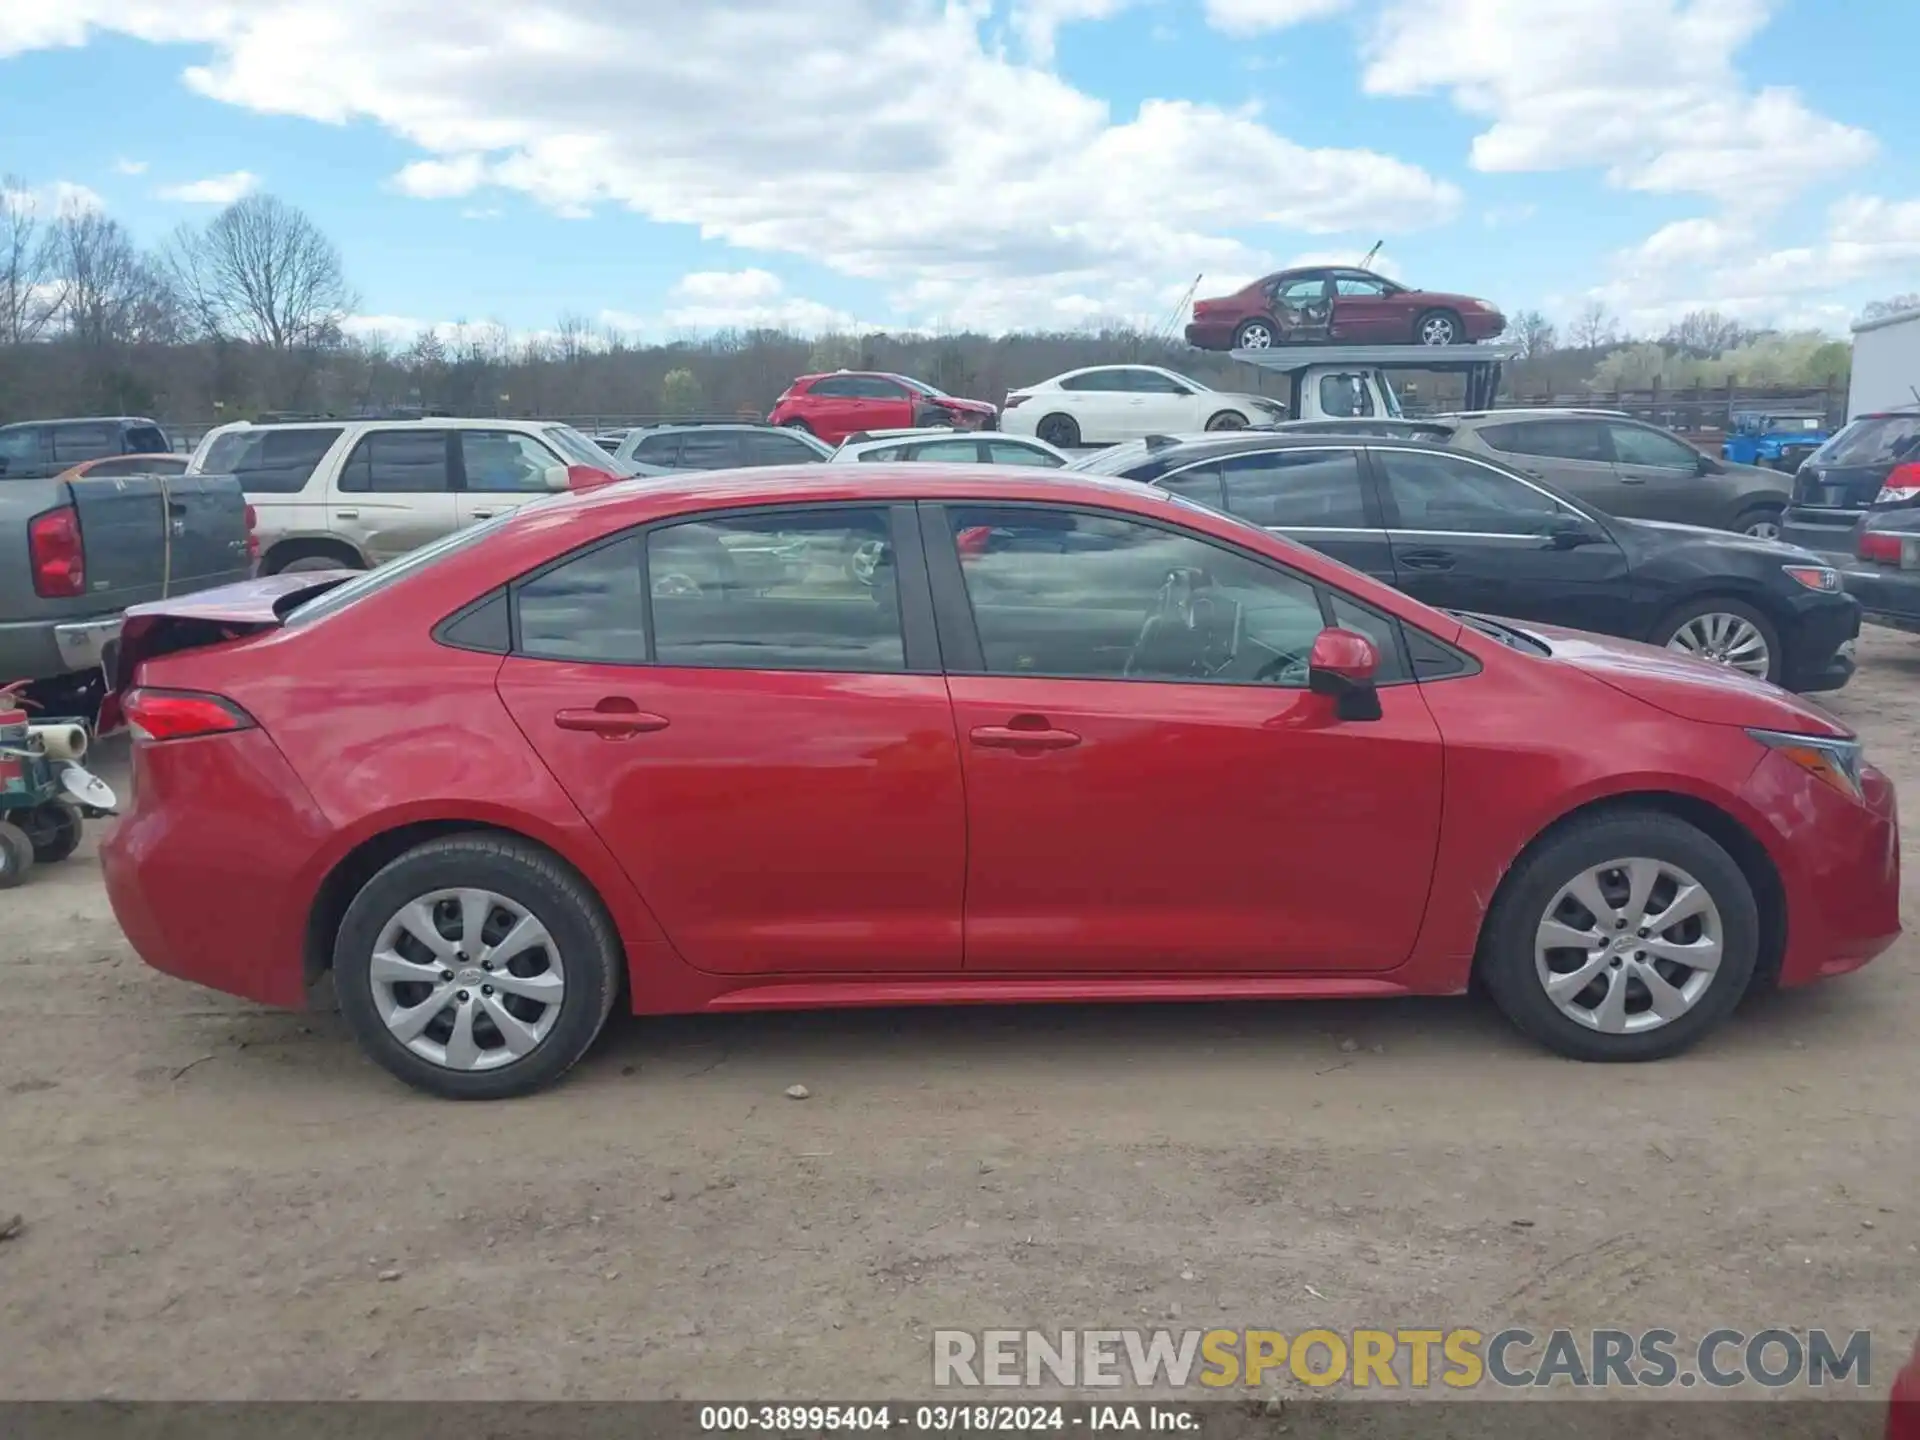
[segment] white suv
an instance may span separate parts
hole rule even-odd
[[[433,418],[416,420],[338,420],[228,424],[209,431],[193,454],[188,473],[237,474],[257,518],[261,574],[377,565],[471,523],[491,517],[545,493],[585,488],[653,470],[617,460],[571,427],[547,421]]]

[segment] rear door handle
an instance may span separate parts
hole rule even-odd
[[[1078,733],[1052,727],[1041,717],[1016,716],[1008,726],[984,726],[972,728],[969,736],[971,743],[980,748],[1027,750],[1049,750],[1070,748],[1082,742]]]
[[[664,730],[670,723],[669,718],[652,713],[640,711],[631,701],[616,697],[607,697],[592,708],[571,708],[558,710],[553,717],[556,727],[564,730],[591,733],[613,740]]]
[[[1456,557],[1450,552],[1442,550],[1424,549],[1400,552],[1395,555],[1396,563],[1412,569],[1431,571],[1449,571],[1456,566]]]

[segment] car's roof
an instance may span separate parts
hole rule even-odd
[[[21,420],[0,425],[0,430],[30,426],[97,424],[107,423],[152,426],[158,428],[158,423],[149,417],[130,415],[95,415],[97,416],[63,417]]]
[[[1489,410],[1450,412],[1430,418],[1455,422],[1475,422],[1538,418],[1596,418],[1634,420],[1639,419],[1625,411],[1593,407],[1565,407],[1537,406],[1501,408]]]
[[[859,466],[798,465],[701,472],[676,472],[672,478],[646,477],[614,483],[577,496],[578,505],[588,508],[634,505],[663,514],[684,510],[869,500],[875,501],[925,499],[1073,502],[1103,504],[1118,499],[1160,494],[1136,482],[1052,469],[966,464],[929,465],[911,462],[876,462]]]
[[[449,417],[435,416],[396,418],[315,417],[296,420],[262,422],[247,420],[230,422],[214,428],[208,434],[255,430],[263,432],[309,428],[373,427],[402,429],[411,428],[434,429],[539,429],[567,425],[563,420],[525,418]]]

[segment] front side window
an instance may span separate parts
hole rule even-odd
[[[941,440],[921,443],[913,447],[910,453],[912,459],[919,461],[958,463],[979,463],[979,441],[969,438]]]
[[[1044,451],[1009,440],[993,440],[985,442],[988,461],[995,464],[1058,468],[1062,462],[1054,456]]]
[[[1371,416],[1376,413],[1366,375],[1357,373],[1341,372],[1322,376],[1319,383],[1319,400],[1321,412],[1330,417],[1346,418]]]
[[[654,660],[661,665],[816,671],[899,672],[906,666],[890,529],[883,509],[836,509],[830,511],[778,512],[677,523],[654,530],[647,538],[647,569],[653,620]]]
[[[129,426],[125,436],[125,442],[129,453],[144,454],[157,454],[170,452],[171,447],[165,435],[158,427],[150,425]]]
[[[1598,421],[1579,419],[1553,419],[1520,422],[1484,427],[1478,432],[1482,440],[1492,448],[1505,453],[1603,463],[1609,463],[1613,457],[1605,426]]]
[[[1225,485],[1225,509],[1259,526],[1348,529],[1369,528],[1362,494],[1359,454],[1352,450],[1301,450],[1232,456],[1220,462]]]
[[[1215,462],[1189,468],[1155,480],[1154,485],[1170,493],[1219,511],[1225,511],[1227,507],[1220,465]]]
[[[466,490],[489,492],[541,492],[548,489],[547,472],[562,462],[551,451],[531,436],[520,432],[467,430],[459,432],[464,468]]]
[[[537,658],[600,664],[640,664],[648,658],[642,583],[642,543],[638,536],[626,536],[543,572],[517,587],[521,652]]]
[[[450,490],[447,457],[448,432],[433,430],[372,431],[360,440],[342,470],[338,488],[352,492],[395,493],[441,493]]]
[[[34,426],[21,426],[0,430],[0,472],[43,463],[45,452],[45,429]]]
[[[643,463],[671,468],[677,464],[682,437],[679,433],[648,435],[634,445],[631,458]]]
[[[881,377],[854,377],[854,389],[850,392],[859,398],[892,400],[908,398],[913,392],[904,384]]]
[[[1574,514],[1549,495],[1489,467],[1450,455],[1417,451],[1376,449],[1372,456],[1399,517],[1398,528],[1408,531],[1513,535],[1546,534],[1555,520]]]
[[[713,430],[690,430],[681,435],[682,442],[676,467],[685,470],[712,470],[738,467],[741,462],[740,437],[737,432]]]
[[[313,429],[261,429],[230,431],[214,439],[200,468],[204,474],[236,474],[244,492],[260,494],[296,494],[305,487],[320,462],[343,433],[339,426]]]
[[[1692,472],[1698,472],[1701,453],[1669,434],[1641,426],[1613,423],[1608,428],[1616,461],[1625,464],[1647,466]]]
[[[1149,369],[1133,369],[1128,372],[1128,389],[1135,393],[1177,395],[1186,395],[1191,393],[1188,388],[1170,376]]]
[[[1193,535],[1115,517],[1032,507],[954,506],[949,513],[986,670],[1001,675],[1305,685],[1312,642],[1325,625],[1314,585]]]

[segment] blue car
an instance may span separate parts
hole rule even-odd
[[[1792,472],[1831,436],[1825,411],[1805,410],[1801,411],[1737,412],[1732,418],[1732,426],[1722,445],[1722,458],[1731,462]]]

